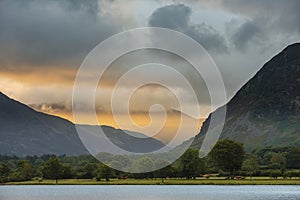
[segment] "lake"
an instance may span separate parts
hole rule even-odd
[[[107,185],[79,186],[60,186],[0,186],[0,200],[82,200],[126,200],[124,199],[133,200],[211,200],[300,200],[300,186],[205,186],[201,185],[189,186],[188,185],[184,186],[145,186],[139,185],[135,186],[125,185],[115,185],[111,186]]]

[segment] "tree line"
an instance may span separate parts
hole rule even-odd
[[[104,165],[92,156],[88,155],[76,156],[58,156],[54,155],[30,156],[20,158],[16,156],[10,156],[0,155],[0,182],[9,182],[26,181],[36,179],[41,181],[44,179],[52,179],[57,181],[60,179],[95,179],[99,181],[103,180],[108,181],[112,178],[126,179],[127,178],[134,178],[138,179],[145,178],[160,178],[163,180],[168,177],[173,178],[183,178],[190,179],[202,176],[209,178],[210,174],[232,178],[239,176],[269,176],[275,178],[280,176],[285,177],[300,177],[300,148],[292,147],[267,147],[253,151],[250,153],[246,153],[242,143],[226,139],[218,141],[208,156],[199,159],[199,150],[190,148],[174,163],[168,163],[168,161],[160,157],[142,156],[134,160],[129,156],[122,156],[118,155],[118,159],[113,155],[106,153],[102,153],[98,155],[103,159],[107,161],[108,165]],[[145,173],[127,173],[113,169],[116,168],[127,167],[150,167],[160,168],[160,166],[166,166],[153,172]]]

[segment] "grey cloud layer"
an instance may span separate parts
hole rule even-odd
[[[39,86],[44,83],[48,86],[62,79],[73,85],[76,69],[82,60],[91,49],[101,41],[109,36],[122,30],[122,23],[128,18],[122,20],[105,10],[101,2],[105,1],[112,4],[117,2],[112,0],[91,0],[87,1],[77,0],[0,0],[0,73],[4,70],[8,70],[12,73],[19,75],[18,79],[11,77],[16,81],[26,85],[26,79],[32,80],[32,85]],[[258,70],[261,65],[287,45],[300,40],[300,1],[296,0],[283,1],[279,0],[254,0],[250,1],[242,0],[225,1],[217,0],[188,0],[183,4],[177,4],[165,5],[171,1],[159,0],[158,9],[149,11],[150,18],[142,23],[147,23],[151,26],[164,27],[180,31],[192,37],[205,47],[215,60],[221,71],[230,96]],[[202,6],[208,6],[212,13],[233,16],[232,22],[223,25],[229,32],[214,29],[214,24],[201,22],[205,21],[214,22],[201,18],[206,16],[198,13],[195,20],[192,15],[196,13],[199,5],[203,11]],[[116,70],[107,76],[107,83],[113,82],[118,75],[127,69],[126,63],[130,66],[135,63],[131,60],[118,65]],[[27,89],[37,96],[43,96],[39,102],[51,101],[56,102],[56,99],[46,98],[46,93],[37,92],[36,88]],[[170,65],[180,65],[181,69],[187,66],[172,57]],[[71,87],[67,86],[70,90],[68,95],[60,94],[56,96],[58,100],[71,96]],[[185,75],[190,76],[190,80],[194,80],[194,74],[188,71]],[[209,99],[202,91],[203,101],[208,103]],[[202,81],[197,79],[196,85],[201,89]],[[51,88],[43,89],[52,97]],[[149,1],[139,1],[146,4],[142,9],[148,9],[147,5]],[[47,77],[44,73],[44,69],[49,65]],[[147,61],[146,57],[140,56],[141,62]],[[2,77],[9,77],[5,73],[1,73]],[[145,74],[145,76],[154,76],[158,74]],[[57,93],[63,89],[52,89]],[[125,4],[134,4],[134,1],[129,1]],[[41,78],[34,80],[33,75]],[[62,67],[66,67],[65,71],[60,71]],[[116,10],[125,8],[117,6]],[[153,61],[151,54],[148,60]],[[22,65],[29,67],[23,70]],[[136,10],[128,10],[132,14]],[[26,78],[24,74],[32,75]],[[44,105],[45,110],[50,105]],[[159,62],[160,57],[155,55]],[[38,73],[37,67],[42,72]],[[133,9],[141,9],[140,6]],[[55,105],[50,107],[59,108]],[[68,69],[72,65],[72,70]],[[165,55],[160,53],[161,57]],[[38,98],[34,96],[29,98]]]
[[[233,42],[238,49],[245,49],[249,43],[257,41],[262,44],[267,44],[274,41],[267,40],[276,37],[281,37],[281,41],[276,42],[283,42],[288,38],[295,35],[299,38],[300,30],[300,14],[299,10],[300,6],[300,0],[291,0],[287,1],[277,0],[254,0],[250,1],[242,0],[225,1],[215,0],[214,3],[218,2],[219,6],[223,9],[242,16],[243,16],[249,19],[237,28],[231,38]]]
[[[184,4],[191,6],[195,9],[207,6],[211,9],[220,12],[220,11],[234,14],[236,18],[243,21],[242,23],[234,27],[227,27],[227,29],[231,29],[230,34],[223,37],[233,44],[227,44],[232,46],[239,50],[245,51],[253,42],[257,47],[264,48],[271,45],[269,44],[275,41],[273,40],[274,36],[278,42],[284,43],[285,46],[292,41],[296,43],[295,38],[299,38],[300,30],[300,11],[299,13],[300,4],[300,0],[291,0],[287,1],[279,0],[235,0],[228,1],[224,0],[186,0]],[[183,1],[176,0],[171,1],[176,4]],[[163,0],[156,0],[159,2],[170,2]],[[181,12],[178,11],[179,16]],[[178,13],[174,13],[175,16]]]
[[[215,0],[215,2],[218,1],[223,8],[228,10],[234,13],[237,13],[251,17],[256,23],[266,27],[270,26],[279,30],[283,32],[291,32],[295,31],[300,32],[300,23],[299,19],[300,15],[299,9],[300,5],[300,0],[291,0],[287,1],[277,0],[263,0],[265,1],[257,0],[248,1],[246,0],[241,0],[225,1]]]
[[[104,0],[99,1],[97,0],[83,1],[79,0],[55,0],[49,1],[43,0],[39,1],[35,0],[1,0],[0,5],[0,68],[11,68],[21,64],[24,65],[39,66],[43,65],[78,66],[86,54],[96,45],[101,41],[114,33],[121,31],[121,24],[112,16],[105,14],[101,7],[101,1],[107,1],[113,5],[114,1]],[[197,1],[191,0],[186,2],[187,5],[181,4],[164,5],[153,12],[149,19],[148,24],[151,26],[164,27],[180,31],[190,36],[196,40],[211,52],[230,52],[231,44],[240,50],[245,50],[251,42],[255,42],[266,43],[268,38],[272,37],[273,34],[282,35],[287,38],[291,35],[300,34],[300,15],[298,9],[300,6],[300,1],[296,0],[291,0],[287,2],[278,0],[270,1],[258,1],[260,0],[248,1],[241,0],[227,1],[216,0],[210,1]],[[238,17],[246,19],[243,23],[233,27],[228,28],[232,30],[230,35],[222,35],[209,24],[205,24],[199,18],[199,23],[191,23],[190,19],[192,14],[191,4],[194,9],[205,4],[212,5],[216,12],[220,9],[227,12],[235,13]]]
[[[184,1],[185,5],[177,6],[183,1],[173,0],[173,5],[165,6],[155,11],[150,19],[151,26],[151,19],[160,26],[166,26],[166,19],[171,24],[175,23],[165,16],[168,15],[160,9],[168,10],[170,16],[190,16],[192,12],[191,9],[180,9],[177,7],[185,7],[189,6],[193,11],[202,10],[230,17],[223,24],[224,32],[221,36],[221,40],[215,39],[219,37],[205,38],[205,41],[198,40],[208,51],[213,58],[220,70],[222,74],[224,81],[228,98],[232,97],[239,88],[250,78],[254,75],[257,70],[270,58],[279,52],[288,45],[300,41],[300,0],[283,1],[279,0],[250,0],[235,0],[231,1],[221,0],[188,0]],[[229,54],[221,54],[208,48],[210,46],[205,43],[209,41],[210,45],[211,42],[226,41],[226,46],[228,50]],[[213,20],[208,20],[207,16],[198,12],[197,19],[201,24],[201,21],[209,21],[213,22]],[[194,26],[189,23],[184,23],[180,22],[180,27],[184,27],[183,30],[189,29]],[[159,24],[159,19],[152,16],[159,11],[160,11],[162,20],[165,24]],[[160,2],[169,3],[171,1],[160,0],[156,0]],[[214,18],[213,14],[209,15],[210,19]],[[202,35],[198,33],[196,35],[200,37]],[[207,24],[211,26],[216,26],[213,24]],[[218,44],[212,44],[216,47]]]
[[[86,1],[74,0],[58,1],[60,0],[49,1],[43,0],[39,1],[31,0],[26,1],[18,0],[2,0],[0,4],[0,63],[3,69],[4,65],[9,68],[19,64],[26,65],[59,65],[78,64],[90,50],[102,40],[117,32],[118,28],[114,21],[108,17],[100,14],[102,13],[97,0]]]
[[[252,21],[248,21],[244,23],[237,28],[231,38],[233,43],[238,49],[245,50],[245,49],[250,41],[259,36],[260,34],[261,29]]]
[[[227,47],[226,42],[222,35],[217,32],[213,27],[204,23],[196,24],[191,24],[190,20],[191,12],[192,12],[191,8],[183,4],[172,4],[174,5],[169,5],[159,8],[155,11],[154,11],[149,20],[149,25],[155,27],[162,27],[171,29],[179,31],[184,33],[188,35],[197,41],[202,45],[208,50],[211,50],[217,52],[227,52]]]

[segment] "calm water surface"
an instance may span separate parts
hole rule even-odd
[[[0,186],[0,200],[87,200],[126,200],[124,199],[133,200],[211,200],[300,200],[300,186],[105,186],[100,186]]]

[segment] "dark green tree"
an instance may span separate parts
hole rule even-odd
[[[34,166],[27,160],[22,160],[18,161],[17,167],[17,171],[19,174],[21,179],[24,180],[30,180],[32,179],[35,172]]]
[[[250,177],[251,180],[253,175],[259,168],[259,166],[257,157],[253,155],[248,155],[246,160],[243,162],[242,166],[242,170],[245,170],[248,174]]]
[[[75,174],[75,172],[73,168],[70,164],[62,164],[62,168],[63,172],[62,175],[62,179],[67,179],[74,178]]]
[[[155,169],[159,169],[154,172],[154,176],[162,179],[162,182],[164,182],[164,180],[168,177],[172,175],[173,169],[169,162],[163,159],[157,159],[156,161],[155,159],[154,165]]]
[[[97,165],[93,163],[89,163],[85,165],[82,170],[82,178],[87,179],[91,179],[95,177],[96,175]]]
[[[121,155],[116,155],[113,157],[113,161],[117,161],[122,164],[122,167],[126,169],[127,168],[131,167],[132,163],[132,161],[129,156]]]
[[[97,179],[98,181],[102,179],[103,177],[106,181],[110,181],[110,177],[111,179],[114,175],[114,170],[110,167],[104,164],[100,164],[98,167],[97,172]]]
[[[63,166],[59,160],[56,156],[52,156],[54,157],[50,157],[48,161],[46,161],[42,169],[43,177],[43,178],[50,179],[54,179],[56,180],[56,184],[58,183],[58,179],[61,179],[63,175],[64,171],[63,170]]]
[[[286,170],[286,159],[284,154],[282,153],[273,153],[273,154],[270,160],[270,167],[273,169],[279,169],[282,175],[283,175]]]
[[[221,140],[217,142],[217,143],[209,154],[210,160],[214,166],[224,171],[229,172],[231,176],[234,176],[235,171],[239,170],[241,167],[244,160],[245,154],[244,147],[243,149],[243,144],[238,142],[227,139],[223,140]]]
[[[116,160],[114,160],[110,162],[109,165],[110,166],[114,169],[114,173],[117,177],[121,177],[122,176],[122,172],[124,168],[123,164],[120,162]]]
[[[8,166],[7,164],[3,163],[1,163],[0,166],[0,183],[7,182],[9,180],[9,176],[11,172],[11,170]]]
[[[136,171],[141,172],[148,172],[153,170],[154,166],[154,164],[153,159],[147,156],[142,156],[138,158],[133,162],[133,168],[137,169],[136,170]]]
[[[186,177],[187,179],[194,178],[201,173],[201,172],[204,168],[204,161],[199,158],[199,150],[190,148],[181,156],[179,160],[178,167],[181,172],[182,176]]]
[[[294,147],[290,149],[286,154],[286,167],[290,169],[300,169],[300,148],[299,148]]]

